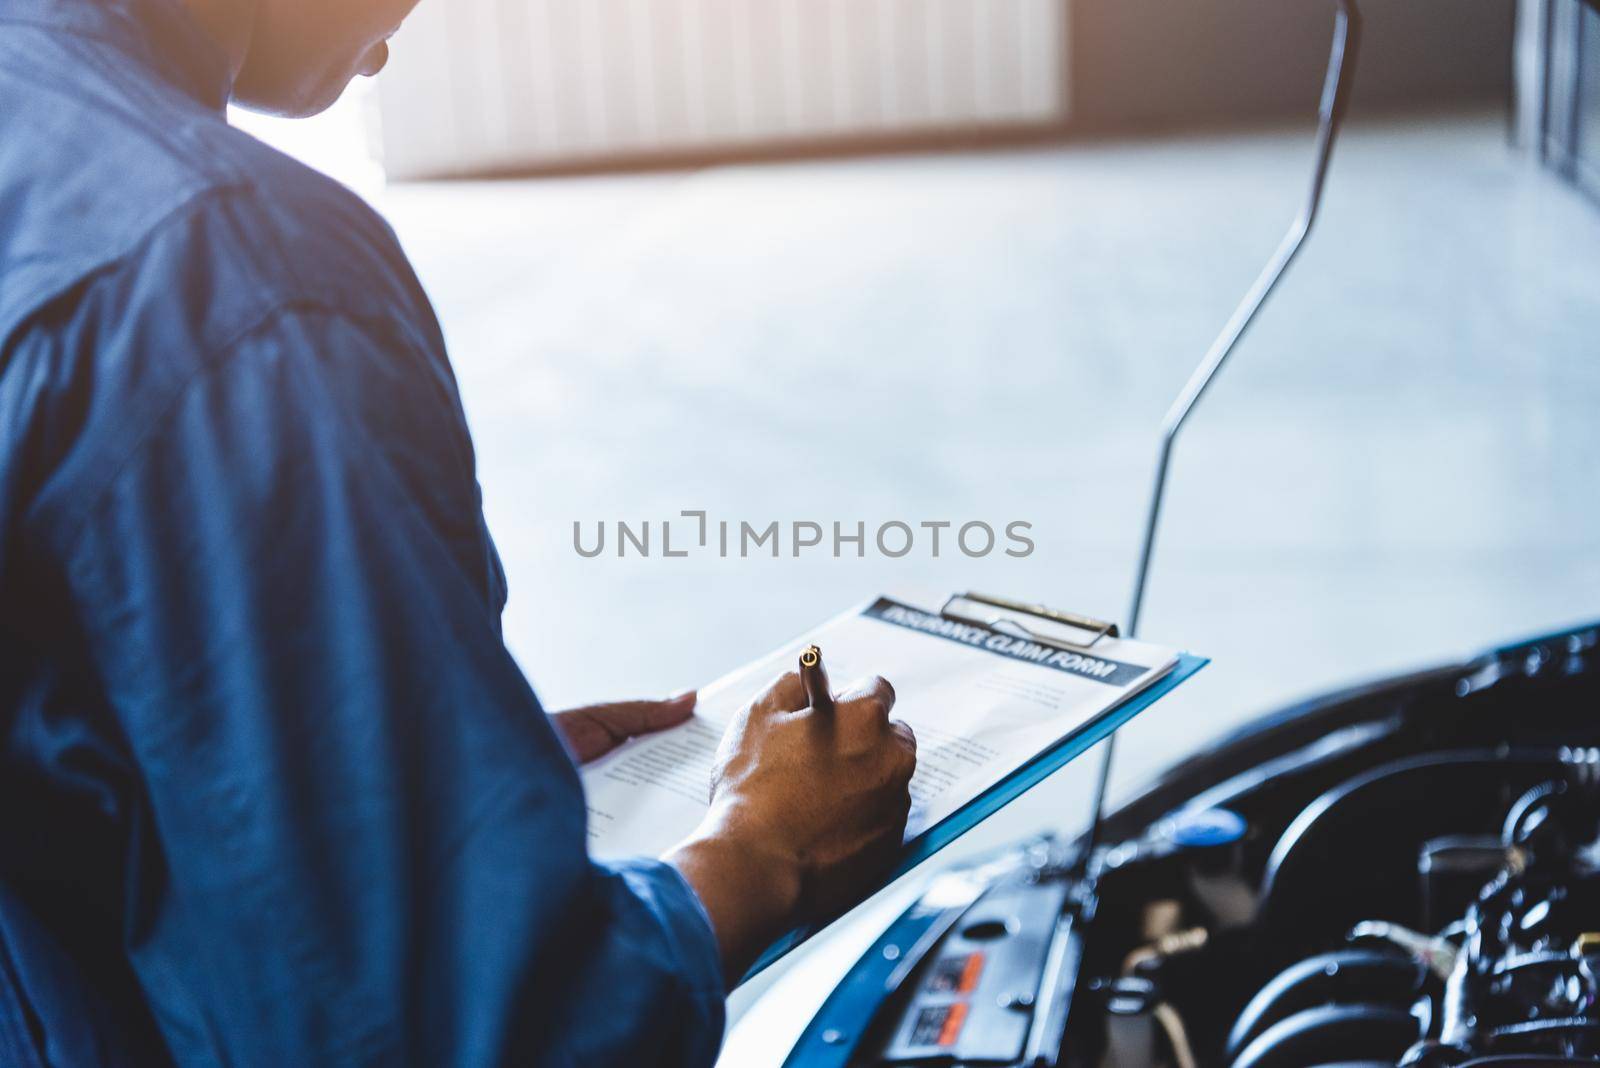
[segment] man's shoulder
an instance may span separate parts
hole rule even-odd
[[[65,543],[103,487],[153,440],[171,433],[171,419],[190,396],[205,395],[255,419],[272,419],[276,436],[306,436],[312,412],[268,395],[271,388],[310,389],[336,399],[351,422],[394,422],[398,410],[448,421],[453,434],[462,418],[437,323],[381,221],[315,181],[289,184],[256,181],[211,186],[152,229],[136,247],[78,283],[0,342],[0,446],[0,485],[10,462],[30,458],[36,480],[19,488],[37,535],[49,543]],[[389,401],[393,412],[366,410]]]
[[[286,304],[323,308],[352,318],[395,319],[431,329],[432,311],[391,228],[364,200],[336,181],[229,127],[215,133],[214,158],[228,157],[230,165],[156,225],[114,265],[114,273],[140,285],[128,295],[136,310],[140,293],[167,305],[180,301],[211,343],[249,324],[248,320]]]
[[[0,273],[8,280],[0,299],[0,342],[30,315],[81,290],[85,281],[116,273],[146,279],[142,292],[168,303],[188,296],[198,273],[235,286],[234,301],[248,290],[259,300],[326,299],[346,307],[361,306],[367,293],[390,305],[397,295],[415,301],[415,283],[390,229],[359,197],[333,180],[285,156],[185,98],[155,89],[139,106],[101,94],[94,84],[68,89],[47,79],[0,75],[0,138]],[[163,271],[180,273],[165,290],[158,284]]]
[[[300,314],[383,326],[383,334],[447,377],[443,346],[431,309],[388,226],[356,194],[228,125],[220,115],[162,100],[158,108],[101,114],[113,105],[99,97],[62,104],[49,92],[30,94],[40,111],[23,123],[6,106],[17,101],[15,81],[0,68],[0,368],[0,483],[12,462],[26,460],[67,498],[102,480],[162,418],[173,398],[246,342]],[[340,367],[339,352],[296,353],[320,357],[328,370]],[[302,344],[300,334],[284,333],[284,345]],[[0,522],[12,504],[0,496]],[[62,135],[53,141],[44,134],[52,126]]]
[[[142,213],[96,202],[80,224],[55,212],[53,221],[31,212],[21,226],[41,228],[40,245],[55,244],[55,254],[33,261],[33,269],[10,273],[0,312],[0,351],[27,337],[63,371],[79,363],[139,365],[148,376],[188,375],[284,308],[325,311],[354,321],[383,322],[421,349],[443,349],[433,312],[391,230],[365,202],[338,183],[219,123],[216,130],[194,135],[194,143],[214,161],[204,172],[192,171],[146,199]]]

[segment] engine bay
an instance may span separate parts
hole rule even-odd
[[[1453,752],[1394,761],[1341,782],[1300,812],[1257,870],[1243,836],[1232,843],[1218,811],[1200,813],[1200,833],[1184,819],[1124,848],[1102,879],[1098,931],[1111,939],[1089,938],[1086,970],[1093,978],[1081,1015],[1099,1017],[1106,1064],[1229,1064],[1237,1068],[1344,1063],[1450,1065],[1513,1053],[1591,1059],[1600,1055],[1595,968],[1600,961],[1600,887],[1594,846],[1600,803],[1594,749],[1527,749]]]
[[[1600,632],[1591,627],[1495,651],[1472,661],[1310,701],[1276,713],[1199,757],[1108,818],[1098,847],[1040,839],[938,879],[868,953],[807,1029],[789,1064],[881,1066],[1303,1066],[1593,1063],[1600,1057],[1600,693],[1594,679]]]

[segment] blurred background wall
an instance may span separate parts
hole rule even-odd
[[[831,142],[871,142],[959,130],[1056,125],[1064,116],[1063,38],[1068,10],[1057,0],[460,0],[419,8],[382,84],[382,110],[405,120],[385,126],[384,161],[394,177],[697,156],[763,146],[818,147]]]
[[[583,168],[836,148],[875,149],[902,144],[1173,127],[1304,114],[1315,99],[1328,44],[1332,3],[1306,0],[688,0],[458,0],[421,6],[404,31],[381,87],[384,162],[390,178]],[[1421,108],[1508,100],[1515,5],[1507,0],[1367,0],[1368,50],[1363,58],[1362,101],[1367,107]]]
[[[1304,114],[1315,105],[1328,50],[1333,4],[1316,0],[1203,0],[1191,4],[1166,0],[1071,0],[1072,30],[1066,42],[1076,90],[1073,124],[1082,127],[1168,126]],[[1357,94],[1362,111],[1504,102],[1510,87],[1514,5],[1506,0],[1363,0],[1365,27]]]

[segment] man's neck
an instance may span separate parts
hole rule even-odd
[[[227,53],[231,74],[236,78],[243,67],[252,36],[257,12],[257,0],[181,0],[198,25]]]

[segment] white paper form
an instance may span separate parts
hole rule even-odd
[[[897,699],[892,715],[911,726],[918,741],[918,768],[911,785],[913,805],[906,835],[908,841],[955,811],[1063,738],[1153,683],[1177,664],[1176,652],[1143,642],[1105,638],[1083,651],[1046,646],[1021,636],[945,617],[884,597],[841,616],[702,689],[695,716],[683,726],[631,741],[583,769],[591,852],[598,857],[658,856],[688,836],[709,809],[713,760],[726,725],[742,707],[780,675],[796,668],[799,653],[810,643],[820,646],[832,686],[838,691],[871,674],[883,675],[895,688]]]

